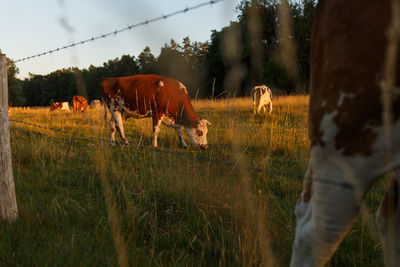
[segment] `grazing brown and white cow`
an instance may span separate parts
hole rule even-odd
[[[76,95],[74,95],[72,100],[73,104],[73,111],[76,112],[85,112],[87,110],[88,104],[87,100],[82,96]]]
[[[381,86],[385,85],[384,77],[390,25],[393,13],[400,17],[400,10],[391,4],[391,0],[320,0],[318,6],[313,28],[310,61],[311,72],[310,85],[309,132],[311,156],[303,184],[303,191],[296,205],[295,213],[297,218],[296,233],[291,261],[291,266],[322,266],[330,259],[354,221],[367,191],[383,174],[400,165],[400,92],[399,88],[400,74],[400,61],[395,52],[390,58],[395,61],[395,86],[391,88],[392,96],[389,113],[392,117],[391,127],[385,127],[383,122],[384,106],[381,100]],[[389,190],[377,213],[377,223],[385,254],[385,262],[391,266],[400,266],[400,175],[395,175]],[[395,42],[393,48],[399,48],[399,44]],[[386,150],[389,141],[391,151]],[[398,34],[398,29],[393,34]]]
[[[52,103],[50,107],[50,111],[59,110],[57,111],[62,110],[69,111],[69,103],[67,102],[56,102]]]
[[[129,144],[124,134],[123,121],[129,117],[140,118],[147,117],[151,113],[153,124],[153,146],[158,147],[157,137],[160,130],[161,122],[167,126],[175,128],[177,134],[183,147],[188,147],[182,136],[181,126],[185,127],[190,140],[197,146],[202,149],[207,149],[208,146],[206,137],[208,130],[206,125],[211,123],[197,115],[191,103],[185,85],[174,79],[156,75],[136,75],[127,77],[113,78],[107,78],[101,84],[106,118],[107,106],[111,114],[110,124],[111,134],[110,142],[115,145],[115,130],[117,129],[124,143]]]
[[[265,113],[268,106],[269,112],[271,115],[272,111],[272,91],[266,86],[264,85],[260,85],[262,86],[255,86],[251,91],[253,102],[253,112],[257,114],[259,114],[261,110]]]

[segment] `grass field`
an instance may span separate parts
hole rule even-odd
[[[307,129],[308,96],[282,96],[275,100],[272,116],[254,116],[251,112],[251,99],[236,99],[213,101],[204,100],[193,103],[198,114],[212,122],[208,133],[209,151],[198,151],[192,145],[187,149],[179,148],[179,141],[172,129],[162,126],[159,138],[160,151],[151,150],[151,119],[128,120],[125,125],[126,135],[132,147],[111,147],[105,142],[11,122],[11,134],[13,165],[20,219],[12,224],[1,223],[0,238],[0,265],[34,266],[179,266],[285,266],[289,264],[295,229],[294,207],[301,190],[301,178],[305,172],[309,156]],[[374,220],[374,214],[383,195],[384,181],[368,194],[356,222],[328,266],[383,266],[383,258]],[[48,108],[26,109],[13,108],[9,118],[99,138],[108,138],[109,130],[103,119],[103,110],[89,110],[86,115],[61,112],[48,112]],[[197,154],[209,159],[196,159]],[[176,150],[184,153],[169,153]]]

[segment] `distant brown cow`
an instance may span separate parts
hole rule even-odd
[[[69,110],[69,103],[67,102],[55,102],[51,104],[50,109],[49,111],[60,110],[70,111]]]
[[[72,100],[73,104],[73,111],[76,112],[85,112],[87,110],[88,104],[87,100],[82,96],[76,95],[74,95]]]
[[[194,110],[189,98],[187,91],[183,84],[174,79],[156,75],[136,75],[134,76],[115,78],[107,78],[102,83],[102,93],[106,115],[107,112],[106,105],[111,113],[110,125],[111,133],[111,143],[115,145],[115,130],[117,129],[124,143],[129,144],[124,134],[123,121],[129,117],[140,118],[145,117],[151,112],[153,123],[153,146],[158,147],[157,138],[162,123],[175,129],[183,147],[187,145],[181,134],[181,126],[184,126],[192,142],[201,149],[207,149],[208,145],[206,136],[208,131],[207,127],[208,121],[199,117]]]
[[[320,0],[318,5],[313,27],[310,54],[310,88],[309,133],[311,156],[303,184],[303,191],[296,205],[295,211],[297,222],[291,262],[291,266],[324,266],[336,250],[355,220],[358,213],[363,205],[363,200],[372,185],[391,169],[400,167],[400,60],[398,52],[400,48],[398,40],[399,28],[399,1],[385,0]],[[390,266],[400,266],[400,176],[398,172],[392,178],[390,187],[377,212],[377,227],[381,238],[386,264]],[[386,78],[388,65],[393,74],[393,84]],[[389,103],[382,104],[387,89],[391,95]],[[385,123],[386,114],[391,115],[389,128]]]

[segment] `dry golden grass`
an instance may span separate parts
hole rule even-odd
[[[283,96],[275,98],[272,115],[252,115],[250,98],[193,101],[197,113],[212,122],[208,133],[209,151],[199,151],[192,146],[185,150],[180,145],[173,129],[162,127],[159,137],[160,152],[151,149],[151,119],[129,120],[125,123],[126,135],[132,147],[111,147],[105,142],[11,122],[11,135],[14,170],[21,218],[13,225],[6,225],[0,236],[0,245],[4,248],[12,246],[14,250],[1,250],[0,259],[23,265],[99,265],[212,266],[288,266],[295,228],[294,207],[301,188],[301,178],[305,171],[309,155],[307,131],[308,96]],[[372,210],[378,205],[379,193],[368,196],[363,214],[332,260],[332,266],[360,265],[371,266],[382,263],[379,244],[374,237],[370,221]],[[104,110],[89,109],[86,115],[63,112],[48,112],[48,108],[22,110],[13,108],[9,118],[90,136],[109,139],[109,131],[103,120]],[[47,215],[41,212],[21,190],[21,186],[27,189],[50,214],[62,223],[64,227],[57,227]],[[29,235],[24,235],[20,229],[28,229]],[[38,251],[32,256],[31,250]]]

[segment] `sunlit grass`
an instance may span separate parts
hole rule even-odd
[[[153,265],[158,266],[251,266],[255,265],[285,266],[289,263],[295,228],[294,207],[301,190],[301,178],[305,172],[309,156],[307,129],[308,96],[283,96],[274,99],[273,114],[262,116],[252,114],[251,99],[198,100],[193,103],[198,114],[212,123],[208,133],[209,151],[199,151],[192,145],[187,149],[181,148],[174,130],[162,126],[159,138],[160,152],[151,149],[151,122],[149,118],[138,120],[129,119],[125,124],[126,135],[132,147],[110,147],[106,142],[21,124],[11,121],[11,135],[13,163],[19,209],[19,220],[13,225],[2,224],[0,236],[0,260],[6,264],[63,266],[67,265],[100,266],[123,264],[125,252],[131,266]],[[374,192],[368,195],[363,212],[330,263],[331,266],[382,266],[382,257],[372,217],[382,194]],[[48,112],[48,107],[32,109],[12,109],[10,118],[87,136],[109,139],[109,130],[104,121],[104,109],[89,109],[86,115],[63,112]],[[25,193],[29,192],[48,213],[44,213]]]

